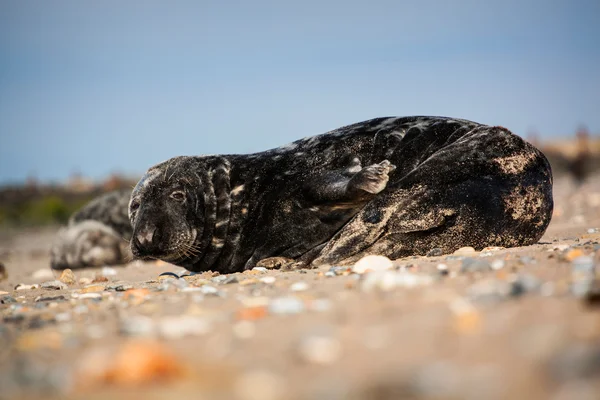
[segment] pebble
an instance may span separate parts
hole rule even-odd
[[[395,271],[389,270],[387,271],[380,271],[367,274],[362,282],[361,287],[364,291],[370,291],[374,290],[389,291],[395,288],[400,287],[409,288],[431,284],[433,281],[433,277],[428,275],[408,272],[404,271]]]
[[[439,256],[443,255],[443,250],[440,248],[433,248],[425,255],[428,257],[432,257]]]
[[[276,279],[274,276],[267,276],[265,277],[259,278],[260,282],[267,284],[271,284],[275,283]]]
[[[464,246],[466,247],[462,247],[453,252],[453,255],[458,256],[471,256],[478,252],[472,247],[470,246]]]
[[[178,316],[165,317],[159,320],[157,326],[159,334],[166,339],[179,339],[186,336],[196,336],[205,334],[210,331],[210,325],[206,319],[198,317],[186,315]]]
[[[74,274],[72,270],[70,269],[64,269],[59,278],[59,282],[60,281],[67,285],[72,285],[76,283],[76,279]]]
[[[99,293],[95,292],[92,292],[88,293],[79,294],[78,299],[101,299],[102,297],[103,296]]]
[[[306,282],[302,281],[298,281],[300,282],[295,282],[291,285],[290,286],[290,290],[293,291],[304,291],[309,289],[309,285]]]
[[[54,274],[52,270],[46,268],[44,269],[40,269],[34,272],[31,276],[33,279],[38,280],[43,280],[50,279],[54,278]]]
[[[441,263],[436,266],[437,271],[442,275],[445,276],[449,274],[448,266],[446,264],[442,263]]]
[[[505,263],[503,260],[499,259],[494,259],[490,264],[491,269],[496,271],[501,269],[504,268],[505,264]]]
[[[328,365],[333,363],[341,357],[342,351],[341,343],[336,339],[330,336],[318,335],[312,335],[302,339],[299,345],[298,351],[301,358],[308,362],[323,365]]]
[[[107,290],[112,290],[120,292],[123,292],[133,288],[133,285],[122,282],[118,282],[120,283],[115,283],[111,284],[106,287]]]
[[[595,269],[595,264],[593,258],[588,256],[581,256],[572,260],[571,267],[572,265],[571,280],[571,293],[578,297],[585,297],[592,288],[596,276]]]
[[[510,286],[510,290],[509,295],[515,297],[531,292],[537,291],[540,288],[541,284],[540,280],[534,276],[529,274],[517,274],[509,277]]]
[[[9,295],[2,295],[0,298],[0,304],[12,304],[17,302],[16,299]]]
[[[156,332],[156,325],[153,319],[149,317],[143,316],[131,316],[120,321],[120,333],[127,336],[137,336],[146,337],[154,335]]]
[[[264,267],[255,267],[251,269],[253,270],[251,271],[255,271],[259,272],[264,273],[268,272],[268,269]]]
[[[45,289],[58,290],[64,290],[68,288],[66,284],[58,280],[43,282],[40,286]]]
[[[218,289],[213,286],[208,285],[204,285],[200,287],[201,291],[204,295],[213,296],[220,296],[223,294]]]
[[[91,284],[93,280],[91,278],[85,277],[81,277],[83,278],[80,278],[78,282],[79,282],[80,285],[87,285]]]
[[[366,272],[373,271],[382,271],[390,269],[393,267],[393,262],[388,258],[384,256],[376,255],[369,255],[362,258],[356,262],[352,269],[354,273],[362,274]]]
[[[41,302],[60,301],[65,301],[66,299],[64,295],[47,296],[41,295],[37,297],[36,297],[34,301],[37,302]]]
[[[464,273],[485,272],[492,270],[490,263],[485,260],[473,258],[468,257],[468,258],[463,259],[461,266],[460,272]]]
[[[278,297],[271,300],[268,306],[269,312],[273,314],[280,314],[284,315],[289,314],[297,314],[302,312],[305,310],[305,306],[302,300],[294,296],[288,296],[286,297]]]
[[[81,293],[85,293],[100,292],[105,290],[105,286],[101,285],[89,285],[91,286],[87,286],[82,289],[81,288]]]
[[[334,277],[336,276],[335,272],[331,271],[326,271],[328,272],[325,272],[324,276],[330,278],[330,277]]]
[[[117,271],[113,268],[109,267],[103,267],[101,271],[101,275],[105,277],[113,277],[117,275]]]
[[[41,286],[37,284],[27,285],[22,283],[15,285],[15,290],[19,291],[24,290],[28,290],[37,289]]]

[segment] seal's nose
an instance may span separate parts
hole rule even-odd
[[[151,225],[147,225],[142,227],[135,230],[132,240],[132,249],[134,252],[134,254],[142,256],[152,254],[158,250],[159,240],[160,242],[159,232],[156,226]]]
[[[144,229],[142,229],[138,232],[136,236],[137,240],[140,245],[145,246],[151,244],[153,240],[155,231],[156,231],[156,227],[147,227]]]

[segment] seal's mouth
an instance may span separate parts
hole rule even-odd
[[[134,234],[131,241],[131,250],[134,258],[141,260],[161,260],[167,262],[174,263],[178,261],[189,259],[199,255],[199,251],[195,242],[197,235],[197,229],[191,229],[191,230],[178,233],[177,235],[169,237],[161,237],[159,241],[154,238],[151,240],[143,240],[150,236],[146,232]]]

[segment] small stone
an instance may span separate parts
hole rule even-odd
[[[234,275],[228,275],[230,276],[224,275],[222,275],[226,277],[225,278],[222,282],[222,284],[231,284],[238,283],[238,277]]]
[[[490,265],[491,268],[496,271],[501,269],[504,268],[505,264],[506,263],[502,260],[500,259],[496,259],[492,261]]]
[[[392,262],[388,257],[377,255],[369,255],[362,258],[351,268],[354,273],[362,274],[369,271],[382,271],[390,269],[394,266]]]
[[[80,278],[79,281],[78,281],[80,285],[88,285],[92,283],[92,279],[87,277],[84,277]]]
[[[109,267],[103,267],[101,271],[101,275],[108,278],[111,277],[113,277],[117,275],[117,271],[113,268]]]
[[[457,299],[450,303],[450,308],[455,316],[454,327],[457,332],[463,334],[476,334],[480,332],[482,328],[482,318],[480,313],[467,301],[463,299]]]
[[[584,256],[584,251],[578,248],[576,248],[568,251],[564,254],[564,259],[567,261],[571,262],[573,261],[577,258]]]
[[[166,339],[179,339],[186,336],[196,336],[206,334],[210,329],[210,325],[206,319],[187,315],[178,316],[165,317],[158,321],[158,330],[161,336]]]
[[[131,289],[134,287],[130,284],[129,284],[122,282],[118,282],[109,285],[105,288],[108,290],[115,290],[113,291],[123,292]]]
[[[120,333],[127,336],[137,336],[146,337],[154,335],[156,332],[156,325],[153,319],[149,317],[143,316],[132,316],[125,319],[121,320],[120,327]]]
[[[442,263],[439,263],[436,268],[440,274],[440,275],[445,276],[449,274],[448,266],[446,264]]]
[[[588,234],[596,233],[600,232],[600,228],[588,228],[587,231]]]
[[[509,295],[515,297],[521,296],[526,293],[536,291],[541,285],[540,281],[535,277],[531,275],[527,274],[519,274],[510,278],[510,290]]]
[[[81,293],[85,293],[100,292],[105,290],[105,286],[101,285],[89,285],[91,286],[87,286],[82,289],[81,288]]]
[[[108,282],[109,280],[106,276],[100,275],[96,275],[92,281],[92,283],[101,283]]]
[[[17,302],[16,299],[9,295],[4,295],[0,297],[0,304],[12,304]]]
[[[74,274],[72,270],[70,269],[65,269],[61,274],[58,280],[67,285],[72,285],[76,283],[76,279]]]
[[[331,271],[326,271],[328,272],[325,272],[324,276],[329,278],[334,277],[336,276],[335,272]]]
[[[15,290],[19,291],[24,290],[30,290],[37,289],[41,286],[37,284],[27,285],[22,283],[15,285]]]
[[[308,289],[309,287],[309,285],[305,282],[301,281],[293,283],[290,287],[290,290],[293,291],[304,291]]]
[[[600,281],[596,279],[589,285],[585,294],[584,295],[584,299],[587,305],[591,307],[600,307]]]
[[[268,272],[268,269],[265,267],[255,267],[251,269],[254,271],[255,271],[259,272],[264,273]]]
[[[299,350],[299,354],[305,361],[316,364],[324,365],[328,365],[333,363],[339,359],[342,353],[342,348],[340,342],[333,337],[320,335],[312,335],[300,341]]]
[[[267,284],[271,284],[275,283],[276,279],[274,276],[268,276],[260,278],[260,282]]]
[[[63,301],[67,300],[66,299],[64,295],[48,296],[45,296],[41,295],[37,297],[36,297],[34,301],[37,302]]]
[[[99,293],[95,292],[91,292],[89,293],[84,293],[79,295],[78,298],[79,299],[92,299],[97,300],[102,299],[102,295]]]
[[[465,273],[482,272],[486,272],[492,269],[490,264],[485,260],[473,258],[468,257],[463,260],[461,266],[460,272]]]
[[[228,277],[227,275],[220,275],[215,277],[214,277],[210,279],[211,281],[211,282],[219,284],[223,283]],[[235,277],[233,274],[232,277]],[[237,281],[237,278],[236,279]]]
[[[40,269],[34,272],[31,276],[33,279],[38,280],[45,280],[54,278],[54,274],[51,269],[46,268],[44,269]]]
[[[4,264],[0,262],[0,281],[4,280],[8,278],[8,273]]]
[[[208,296],[220,296],[221,294],[221,292],[216,288],[212,286],[208,285],[204,285],[199,289],[201,289],[201,293]]]
[[[454,252],[453,251],[453,255],[458,256],[473,256],[473,255],[478,252],[472,247],[470,246],[466,246],[458,249]]]
[[[252,321],[264,318],[268,314],[266,306],[251,306],[249,307],[245,307],[237,311],[236,315],[236,319],[241,320],[248,320]]]
[[[45,289],[56,290],[63,290],[67,289],[67,285],[62,282],[58,280],[53,280],[55,281],[42,282],[41,287]]]
[[[440,248],[433,248],[425,255],[428,257],[432,257],[439,256],[443,255],[443,250]]]
[[[260,280],[253,278],[249,278],[241,281],[238,283],[242,286],[246,286],[260,283]]]
[[[272,299],[269,305],[268,309],[270,313],[275,314],[297,314],[302,312],[306,309],[302,300],[296,297],[292,296],[286,297],[280,297]]]

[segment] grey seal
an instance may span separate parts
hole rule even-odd
[[[536,243],[546,230],[552,215],[552,174],[548,161],[538,149],[503,127],[485,125],[466,120],[443,117],[416,116],[378,118],[343,127],[324,134],[302,139],[281,147],[254,154],[234,155],[180,156],[151,167],[134,188],[129,206],[129,216],[133,229],[131,248],[134,257],[159,259],[196,271],[212,270],[227,273],[253,268],[260,260],[277,257],[293,260],[304,266],[327,264],[348,264],[367,254],[379,254],[394,258],[425,254],[434,247],[449,252],[466,245],[480,249],[487,246],[521,246]]]
[[[96,266],[124,264],[132,259],[129,242],[132,232],[132,228],[128,216],[128,206],[131,193],[130,188],[107,193],[94,199],[71,216],[67,226],[59,230],[51,248],[50,260],[51,268],[56,269],[91,267]]]

